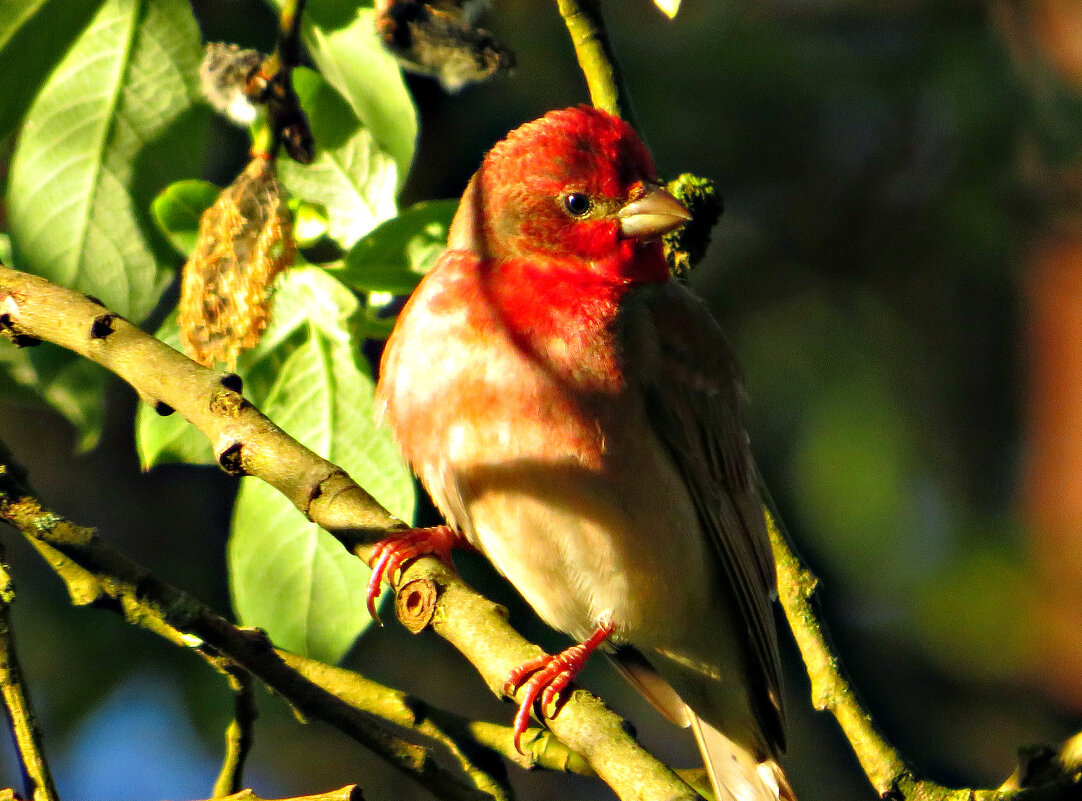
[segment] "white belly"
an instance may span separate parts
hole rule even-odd
[[[711,564],[687,490],[649,430],[627,423],[617,450],[607,452],[600,470],[569,456],[554,463],[524,456],[488,464],[456,465],[453,473],[466,518],[465,532],[509,580],[547,623],[580,639],[588,635],[603,617],[611,618],[621,635],[638,645],[663,647],[683,641],[681,626],[697,621],[712,602],[710,589],[716,579],[705,574]]]

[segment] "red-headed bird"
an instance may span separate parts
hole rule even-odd
[[[742,420],[740,379],[730,347],[706,305],[670,277],[658,238],[690,218],[684,206],[660,186],[650,155],[630,125],[606,113],[586,106],[555,111],[514,131],[488,153],[461,200],[445,250],[402,310],[383,357],[377,397],[405,455],[453,531],[419,530],[382,548],[374,560],[374,589],[384,573],[420,551],[446,549],[449,537],[463,537],[487,556],[546,622],[582,644],[522,667],[509,677],[508,690],[529,689],[515,722],[520,734],[537,697],[548,707],[598,646],[610,654],[627,677],[673,722],[693,727],[719,799],[773,801],[793,796],[775,758],[784,745],[778,650],[771,606],[777,581],[754,466]]]

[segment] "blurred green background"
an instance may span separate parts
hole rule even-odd
[[[623,67],[640,127],[664,175],[690,171],[715,179],[727,204],[714,243],[692,278],[732,338],[746,372],[752,442],[775,499],[801,551],[823,580],[822,610],[857,687],[886,735],[922,772],[946,784],[995,786],[1013,770],[1018,746],[1060,740],[1082,726],[1082,488],[1082,408],[1081,309],[1082,205],[1072,176],[1082,139],[1082,11],[1070,0],[1024,3],[971,0],[688,0],[671,23],[647,0],[606,3],[611,37]],[[22,543],[8,537],[18,593],[14,623],[62,794],[86,801],[194,797],[209,795],[231,701],[223,683],[196,660],[106,614],[70,609],[62,588]],[[176,584],[226,611],[224,547],[234,480],[208,469],[165,467],[141,475],[132,445],[133,393],[113,388],[102,446],[73,457],[74,434],[56,415],[0,401],[0,436],[26,464],[43,500]],[[428,78],[409,79],[421,112],[421,140],[402,203],[458,195],[486,149],[512,128],[553,108],[588,100],[556,3],[500,0],[482,22],[518,53],[515,73],[449,96]],[[266,797],[309,793],[357,782],[372,801],[429,797],[326,726],[296,722],[281,702],[263,691],[249,784]],[[509,722],[513,708],[490,697],[468,665],[432,634],[411,637],[395,623],[365,634],[347,661],[373,677],[468,714]],[[807,681],[790,640],[784,636],[791,745],[785,764],[800,798],[845,801],[875,797],[830,718],[810,711]],[[599,660],[582,679],[635,721],[644,743],[678,764],[696,761],[691,739],[659,719]],[[255,0],[200,0],[194,4],[207,38],[271,49],[274,18]],[[607,797],[595,782],[510,769],[522,799]],[[550,649],[562,646],[476,558],[459,562],[466,577],[512,607],[512,621]],[[225,184],[242,164],[248,147],[242,134],[216,122],[203,177]],[[0,784],[18,784],[10,752]]]

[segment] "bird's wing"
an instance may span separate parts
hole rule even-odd
[[[754,705],[764,733],[773,748],[784,749],[784,731],[779,656],[771,601],[776,597],[776,570],[766,529],[756,470],[742,419],[742,390],[739,372],[725,336],[704,303],[679,284],[672,282],[635,289],[641,310],[626,322],[625,336],[634,340],[626,343],[629,358],[643,363],[630,365],[644,386],[651,422],[687,486],[703,531],[715,546],[722,574],[728,580],[746,626],[748,650],[754,675],[763,677],[763,685],[753,692]]]

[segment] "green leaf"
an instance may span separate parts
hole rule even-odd
[[[294,239],[299,247],[309,247],[319,242],[329,233],[329,220],[326,208],[321,204],[313,203],[294,199],[290,201],[289,206],[293,216],[293,227]]]
[[[257,347],[241,355],[237,371],[244,380],[245,396],[300,442],[344,468],[382,504],[403,520],[412,520],[415,502],[413,481],[387,429],[376,425],[371,371],[352,335],[362,310],[355,294],[318,267],[288,269],[277,282],[271,323]],[[333,538],[309,522],[280,493],[255,479],[244,479],[238,497],[228,551],[230,579],[236,613],[247,624],[265,628],[277,644],[328,661],[337,661],[370,622],[363,592],[369,570]],[[176,414],[163,419],[144,406],[137,415],[137,440],[144,467],[168,461],[208,462],[213,459],[204,437]],[[159,331],[159,337],[173,346],[180,344],[174,314]]]
[[[107,0],[40,91],[29,112],[12,161],[7,197],[15,266],[99,297],[108,307],[138,323],[154,308],[173,271],[157,261],[147,210],[150,198],[160,185],[193,171],[202,152],[201,127],[187,112],[196,95],[195,80],[201,52],[198,29],[188,3],[179,0]]]
[[[43,82],[87,24],[103,0],[0,0],[0,75],[6,76],[0,108],[0,140],[16,128]]]
[[[168,186],[155,197],[151,205],[151,212],[155,222],[176,249],[185,256],[189,255],[194,249],[199,229],[200,219],[204,211],[214,203],[222,189],[207,181],[191,179],[176,182]]]
[[[371,7],[358,8],[357,0],[309,0],[305,9],[303,31],[304,41],[321,73],[345,99],[358,119],[370,130],[376,141],[396,162],[398,187],[404,182],[413,160],[418,129],[417,112],[396,61],[380,44],[375,33],[375,14]]]
[[[228,554],[234,608],[245,625],[257,626],[267,631],[274,645],[330,663],[338,661],[371,622],[364,601],[369,569],[318,526],[305,520],[294,506],[275,489],[255,478],[244,478],[238,493]]]
[[[322,205],[327,210],[329,235],[346,249],[381,222],[395,216],[396,166],[391,157],[379,148],[368,129],[361,125],[348,105],[333,87],[315,72],[302,68],[294,71],[295,87],[310,120],[317,147],[316,159],[309,165],[302,165],[285,158],[278,160],[279,174],[290,193],[304,200]]]
[[[0,49],[4,48],[18,30],[36,15],[46,0],[0,0]]]
[[[288,350],[261,408],[293,437],[342,467],[397,516],[410,521],[415,508],[412,479],[386,429],[375,425],[372,378],[367,365],[348,335],[359,307],[354,296],[320,269],[293,269],[278,290],[276,301],[289,296],[282,309],[283,322],[269,349],[252,351],[249,371],[256,372]],[[244,479],[238,499],[228,553],[234,605],[243,623],[267,629],[276,644],[330,662],[337,661],[369,623],[363,590],[369,569],[326,533],[307,521],[282,495],[253,479]],[[288,331],[299,310],[307,310],[303,324]]]
[[[395,218],[383,223],[355,244],[344,259],[344,269],[333,273],[336,278],[354,289],[370,292],[386,292],[398,295],[408,294],[431,267],[440,253],[445,249],[448,229],[458,205],[458,200],[439,200],[415,204]]]
[[[654,0],[655,4],[669,19],[673,19],[677,14],[681,4],[681,0]]]

